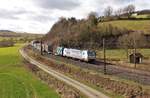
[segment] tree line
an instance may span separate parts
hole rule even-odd
[[[62,17],[53,25],[51,29],[46,35],[44,38],[46,41],[50,42],[50,43],[53,47],[60,46],[83,49],[97,49],[101,48],[103,43],[101,39],[105,38],[107,48],[123,48],[127,49],[129,48],[133,48],[135,44],[132,43],[135,36],[135,35],[138,36],[135,40],[137,44],[136,43],[136,47],[144,47],[146,46],[146,42],[145,37],[143,33],[138,31],[126,30],[128,29],[122,28],[123,29],[114,26],[110,24],[108,25],[99,25],[99,18],[96,12],[91,12],[86,19],[77,19],[73,17],[69,18]],[[120,9],[119,8],[116,12],[118,16],[122,14],[123,13],[128,13],[128,15],[130,15],[135,11],[135,7],[132,5],[127,5],[129,6],[125,7],[122,13],[118,10],[122,10]],[[105,9],[104,14],[105,12],[105,17],[109,17],[112,16],[113,11],[111,7],[109,7]],[[140,45],[139,43],[140,41]]]
[[[10,47],[14,46],[15,42],[14,44],[14,41],[11,39],[7,40],[4,40],[0,41],[0,47]]]
[[[105,7],[104,14],[104,16],[107,17],[116,16],[120,18],[120,17],[124,15],[127,16],[128,16],[129,19],[133,12],[134,14],[136,7],[135,6],[131,4],[132,5],[125,6],[127,7],[120,8],[116,10],[115,10],[110,6],[109,5],[106,9]]]

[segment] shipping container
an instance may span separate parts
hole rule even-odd
[[[62,47],[57,47],[55,55],[58,55],[63,56],[63,54],[64,48]]]

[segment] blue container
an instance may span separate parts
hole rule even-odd
[[[64,47],[57,47],[56,52],[57,55],[63,56],[63,53]]]

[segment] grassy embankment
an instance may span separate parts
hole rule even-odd
[[[123,29],[125,28],[129,30],[136,30],[137,32],[137,30],[145,32],[143,33],[146,34],[150,34],[150,20],[120,20],[116,21],[113,21],[101,23],[99,23],[99,26],[103,25],[104,26],[109,25],[107,24],[111,24],[116,27]]]
[[[121,49],[107,49],[106,52],[106,57],[108,61],[117,65],[122,66],[134,68],[134,64],[129,63],[129,57],[127,61],[127,58],[125,50]],[[141,53],[144,57],[143,62],[141,64],[137,64],[137,69],[143,70],[150,71],[150,66],[149,68],[150,62],[150,49],[138,49],[137,52]],[[97,58],[102,59],[103,59],[103,52],[102,50],[98,50],[97,53]],[[130,54],[130,52],[131,52],[132,54],[132,50],[128,50],[131,51],[128,53]]]
[[[59,97],[55,91],[49,88],[46,84],[42,83],[41,82],[41,81],[36,78],[38,77],[36,77],[24,67],[22,61],[21,56],[20,56],[18,51],[21,46],[21,45],[18,44],[13,47],[5,48],[0,48],[0,98],[59,98]]]
[[[145,19],[150,18],[150,14],[144,14],[142,15],[138,15],[136,16],[132,15],[131,17],[139,19]]]
[[[28,54],[35,59],[36,59],[42,62],[47,64],[47,65],[52,67],[52,68],[54,67],[54,69],[64,74],[69,77],[81,82],[82,83],[83,83],[89,86],[90,87],[91,87],[103,93],[111,98],[124,98],[122,95],[116,94],[112,92],[104,90],[103,88],[100,88],[92,84],[88,83],[87,82],[87,81],[77,78],[74,77],[75,74],[71,74],[67,72],[67,68],[69,68],[73,71],[78,72],[86,71],[85,72],[97,73],[93,70],[90,70],[84,69],[78,66],[77,66],[67,63],[57,60],[49,58],[39,55],[39,53],[34,51],[30,49],[29,51],[28,49]],[[65,68],[66,72],[63,72],[63,67],[60,71],[57,65],[61,65],[66,66]],[[107,77],[104,75],[99,73],[102,77]],[[55,65],[55,68],[54,66],[51,65]],[[49,64],[50,62],[50,66]],[[84,94],[83,97],[84,98]],[[51,64],[52,63],[54,64]]]
[[[114,60],[126,60],[127,58],[125,50],[121,49],[107,49],[106,52],[107,59]],[[150,60],[150,49],[138,49],[137,51],[143,55],[145,59],[146,57],[148,59],[149,58]],[[99,58],[103,58],[103,50],[99,50],[98,52],[97,50],[97,57]],[[129,55],[131,51],[132,53],[132,50],[128,50],[130,51],[129,53]]]
[[[133,30],[138,31],[136,30],[141,31],[145,34],[146,34],[150,35],[150,20],[118,20],[116,21],[111,21],[107,22],[99,23],[99,26],[104,26],[104,27],[109,25],[110,24],[121,29]],[[106,49],[106,53],[107,59],[108,59],[112,61],[125,61],[125,62],[127,61],[126,52],[122,49],[108,49],[107,51]],[[145,57],[143,58],[147,58],[146,64],[145,61],[143,64],[139,65],[140,67],[140,69],[145,69],[150,68],[146,65],[150,65],[150,63],[148,62],[147,62],[150,58],[150,49],[138,49],[138,52],[142,54]],[[98,58],[103,58],[103,53],[101,50],[97,52]],[[147,17],[143,15],[144,16],[136,16],[140,18],[141,17]],[[131,65],[129,63],[129,66],[133,66]],[[128,64],[124,64],[127,65],[128,65]]]
[[[49,64],[51,62],[55,62],[56,66],[55,64],[55,68],[53,65],[52,67],[54,67],[54,69],[59,70],[59,68],[61,68],[61,71],[59,71],[66,75],[79,81],[92,87],[93,88],[94,88],[104,93],[112,98],[123,98],[123,96],[116,94],[114,94],[114,93],[110,91],[106,91],[106,90],[95,85],[91,83],[87,82],[87,80],[83,80],[78,77],[76,77],[76,74],[73,74],[72,71],[75,72],[80,72],[84,71],[83,72],[85,71],[87,75],[88,72],[92,74],[93,76],[93,74],[97,74],[101,76],[102,77],[108,78],[112,80],[117,81],[121,83],[126,83],[131,85],[134,84],[132,85],[136,85],[140,86],[139,85],[146,89],[149,89],[149,87],[146,87],[142,85],[136,83],[132,81],[119,78],[114,76],[104,75],[101,73],[97,73],[97,72],[93,70],[81,69],[80,67],[72,65],[73,64],[69,64],[58,60],[59,61],[52,59],[48,59],[37,54],[32,51],[30,51],[29,54],[30,54],[34,57],[32,58],[38,59],[36,58],[37,56],[42,57],[39,59],[43,62],[48,62],[49,60]],[[67,71],[67,67],[68,68],[72,69],[69,71]],[[62,65],[64,65],[62,67],[59,66],[58,68],[58,65]],[[80,74],[82,77],[83,78],[85,78],[86,76],[84,77],[84,76]],[[64,66],[65,67],[64,69],[66,70],[63,70],[63,67]],[[87,76],[90,77],[90,74]],[[48,63],[45,64],[49,65]],[[51,63],[50,66],[52,65]],[[101,81],[103,81],[102,79]],[[43,60],[44,59],[46,60]]]

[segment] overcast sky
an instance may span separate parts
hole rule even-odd
[[[136,6],[136,10],[149,9],[150,9],[150,0],[0,0],[0,29],[5,29],[9,30],[26,32],[35,33],[47,33],[50,29],[50,28],[61,16],[68,17],[73,17],[71,16],[78,18],[78,19],[86,17],[91,11],[97,12],[100,15],[102,15],[104,10],[107,6],[111,6],[115,9],[122,7],[123,7],[129,4],[133,4]]]

